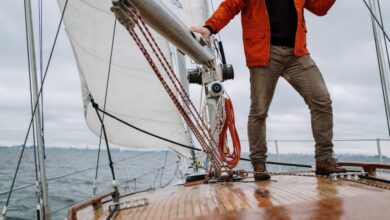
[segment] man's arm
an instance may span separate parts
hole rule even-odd
[[[330,8],[332,7],[336,0],[306,0],[305,4],[305,8],[307,9],[311,12],[319,16],[323,16],[326,15]]]
[[[206,22],[205,25],[212,33],[216,33],[218,32],[229,23],[230,20],[234,18],[234,16],[238,14],[245,5],[246,0],[224,0],[218,8],[213,14]]]

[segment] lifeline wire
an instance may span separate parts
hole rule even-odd
[[[66,174],[48,179],[48,182],[55,181],[53,180],[61,179],[65,177],[71,176],[82,173],[87,172],[91,170],[95,169],[95,167],[91,167],[83,170],[74,171],[76,172]],[[135,158],[139,159],[139,158],[149,154],[151,152],[143,152],[145,153],[141,153],[134,156],[129,157],[116,161],[114,161],[114,164],[116,164],[123,161]],[[20,190],[34,186],[36,185],[34,184],[30,184],[28,185],[22,186],[13,190],[12,192],[20,191]],[[0,197],[9,193],[9,191],[4,192],[0,193]],[[108,162],[107,164],[103,164],[98,167],[101,167],[109,165]]]
[[[52,212],[51,213],[51,214],[55,214],[67,208],[71,207],[76,204],[80,202],[90,198],[91,197],[89,197],[79,201],[66,206]],[[132,179],[136,179],[147,175],[153,173],[158,170],[162,168],[161,167],[156,169],[155,169],[149,172],[138,176]],[[171,184],[175,176],[174,174],[173,177],[170,178],[167,183],[162,186],[161,187],[161,188],[165,188],[167,186]],[[148,188],[148,189],[135,192],[133,192],[129,194],[121,196],[120,195],[120,199],[121,197],[137,193],[142,192],[148,191],[154,188]],[[173,162],[166,165],[167,166],[171,165],[177,162]],[[95,169],[93,168],[95,167],[91,168],[89,169]],[[177,170],[176,168],[176,170],[175,173]]]

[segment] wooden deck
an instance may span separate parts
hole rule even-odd
[[[120,202],[129,201],[134,201],[138,199],[147,199],[149,205],[117,211],[113,219],[159,219],[163,220],[172,219],[385,219],[390,217],[390,190],[378,187],[345,180],[332,181],[328,178],[321,177],[303,176],[275,175],[271,181],[261,182],[255,182],[249,177],[242,182],[206,184],[191,186],[180,185],[154,191],[144,192],[121,198]],[[91,206],[77,213],[77,219],[105,219],[108,214],[108,206],[113,203],[109,202],[104,204],[102,209],[94,212]]]

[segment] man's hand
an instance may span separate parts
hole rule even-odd
[[[204,41],[208,41],[209,38],[211,34],[210,30],[204,27],[194,26],[196,27],[191,27],[191,31],[197,33],[198,33],[202,36],[201,37]]]

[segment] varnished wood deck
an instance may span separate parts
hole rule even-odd
[[[296,176],[273,176],[271,181],[261,182],[254,182],[249,178],[244,182],[209,184],[205,184],[185,187],[181,185],[155,191],[144,192],[122,198],[121,202],[128,200],[133,200],[145,198],[149,200],[149,205],[141,207],[118,211],[113,219],[159,219],[163,220],[172,219],[387,219],[390,215],[390,190],[344,180],[333,181],[327,178]],[[104,219],[108,214],[108,203],[103,205],[103,210],[94,213],[91,207],[80,211],[77,219]]]

